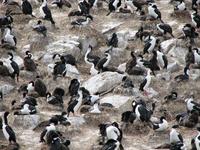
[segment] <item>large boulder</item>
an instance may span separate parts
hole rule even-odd
[[[32,129],[36,127],[39,123],[41,118],[40,119],[40,115],[36,115],[38,114],[34,115],[20,115],[14,116],[12,124],[16,126],[14,127],[19,127],[25,129]]]
[[[99,74],[92,77],[88,80],[83,83],[83,87],[84,87],[89,90],[89,91],[91,94],[102,93],[110,90],[115,87],[119,84],[121,83],[123,76],[122,74],[119,74],[115,72],[105,72],[100,74]]]
[[[115,108],[119,108],[120,107],[126,103],[130,100],[131,100],[131,97],[129,96],[113,95],[109,96],[107,96],[101,99],[100,101],[101,105],[103,103],[107,103],[112,104]]]
[[[80,56],[80,51],[79,47],[78,47],[80,43],[78,42],[78,38],[77,36],[69,37],[71,36],[66,36],[62,37],[62,36],[54,42],[49,44],[49,45],[46,46],[47,52],[43,57],[43,61],[44,63],[48,63],[52,62],[52,57],[55,53],[64,54],[70,54],[74,56],[76,56],[76,58],[77,60]]]

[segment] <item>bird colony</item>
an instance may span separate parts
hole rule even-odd
[[[7,150],[131,150],[150,150],[159,149],[182,150],[200,150],[200,63],[200,0],[0,0],[0,108],[0,150]]]

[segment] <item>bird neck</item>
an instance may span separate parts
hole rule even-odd
[[[42,6],[46,6],[47,5],[47,1],[45,0],[43,0]]]
[[[10,35],[11,34],[11,30],[8,28],[7,27],[6,34],[6,35]]]
[[[9,115],[5,115],[4,113],[3,120],[3,124],[6,125],[8,124],[7,117]]]

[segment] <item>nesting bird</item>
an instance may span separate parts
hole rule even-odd
[[[176,82],[188,81],[189,79],[189,70],[190,70],[188,66],[187,65],[184,69],[184,74],[182,74],[178,75],[174,78]]]
[[[74,28],[76,26],[79,27],[86,27],[92,20],[93,22],[93,17],[90,15],[88,15],[84,18],[86,19],[80,18],[75,21],[72,21],[71,24]]]
[[[11,34],[12,29],[11,26],[7,26],[5,30],[5,34],[2,40],[2,44],[4,44],[4,43],[9,45],[13,47],[15,47],[17,44],[17,40],[15,36]]]
[[[194,12],[191,13],[192,22],[195,26],[195,27],[199,28],[200,26],[200,15],[198,13],[196,8],[193,8]]]
[[[40,34],[41,34],[45,37],[46,37],[47,31],[47,27],[46,29],[45,25],[43,25],[41,20],[40,19],[37,23],[37,25],[33,26],[33,30]]]
[[[27,0],[22,0],[22,10],[23,14],[28,15],[32,15],[30,16],[35,17],[33,14],[33,9],[31,3]]]
[[[160,123],[155,123],[151,124],[153,125],[153,130],[156,131],[165,131],[168,127],[168,123],[166,119],[164,119],[166,118],[162,116],[161,118],[160,116]]]
[[[53,24],[54,26],[55,22],[55,20],[54,22],[51,11],[48,6],[47,3],[47,1],[46,0],[42,0],[42,5],[40,7],[40,13],[43,19],[50,21],[52,25]]]
[[[178,3],[174,8],[175,11],[182,11],[186,10],[186,8],[184,0],[179,0]]]
[[[32,53],[31,55],[30,51],[26,51],[25,55],[26,53],[26,55],[23,60],[25,70],[34,72],[35,70],[36,72],[37,67],[33,59],[32,58]]]
[[[156,25],[157,29],[163,34],[164,34],[164,35],[168,33],[173,37],[174,37],[172,28],[171,27],[169,24],[161,23],[160,23]]]
[[[109,13],[107,15],[107,16],[111,14],[110,13],[111,13],[115,11],[120,7],[122,3],[121,4],[121,0],[110,0],[108,5]]]
[[[149,16],[150,16],[155,19],[159,19],[162,23],[163,22],[161,18],[161,12],[160,11],[155,4],[151,3],[149,3],[148,10],[148,12]]]

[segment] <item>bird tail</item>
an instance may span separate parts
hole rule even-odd
[[[164,21],[160,18],[161,23],[164,23]]]
[[[170,34],[174,39],[174,37],[173,33],[170,33]]]
[[[52,17],[50,20],[53,25],[55,25],[55,22]]]

